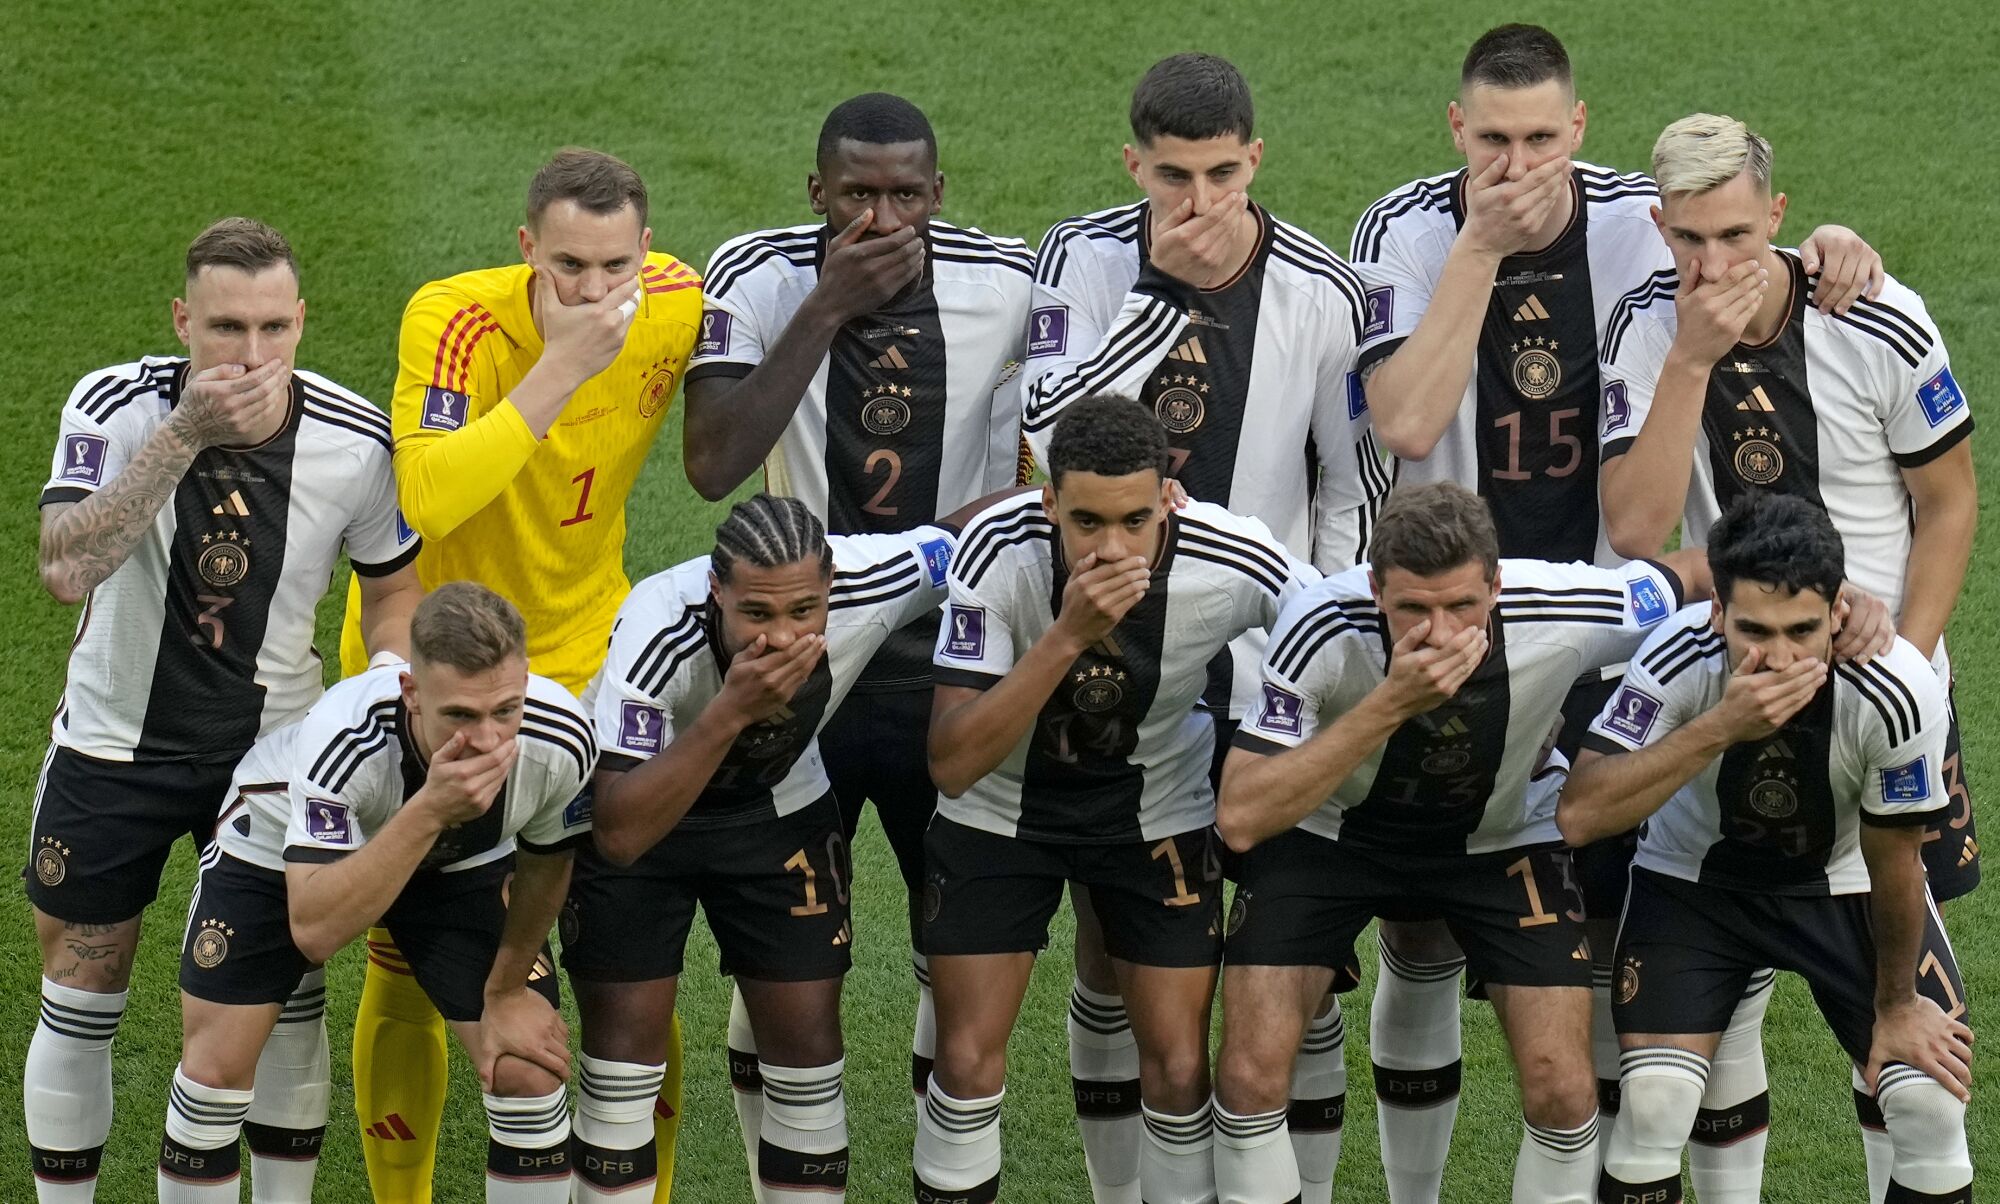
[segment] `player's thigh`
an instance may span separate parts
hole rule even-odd
[[[1222,972],[1222,1038],[1215,1068],[1215,1088],[1218,1100],[1239,1115],[1275,1110],[1288,1104],[1293,1065],[1304,1033],[1334,977],[1332,969],[1316,965],[1280,966],[1228,964]]]
[[[383,917],[383,923],[405,956],[413,976],[441,1015],[456,1024],[476,1023],[484,1008],[484,987],[505,931],[507,906],[504,891],[512,859],[503,859],[480,866],[452,872],[421,872],[413,877]],[[560,1004],[553,955],[545,944],[525,984],[554,1006]]]
[[[698,881],[699,900],[717,944],[723,971],[740,977],[768,982],[800,982],[841,978],[852,964],[851,864],[837,804],[831,792],[795,812],[749,824],[701,831],[700,849],[688,844],[676,855],[684,857],[700,851],[706,867]]]
[[[1072,853],[1072,879],[1087,888],[1102,932],[1105,950],[1116,963],[1172,969],[1214,969],[1222,960],[1223,883],[1218,852],[1222,845],[1211,825],[1164,837],[1111,845],[1077,846]]]
[[[535,1098],[548,1095],[563,1087],[564,1078],[539,1065],[511,1055],[502,1055],[494,1063],[491,1084],[481,1084],[488,1094],[505,1099]],[[447,1025],[468,1057],[477,1058],[485,1043],[480,1021],[447,1018]]]
[[[669,1051],[672,1020],[677,994],[678,978],[673,976],[637,981],[605,981],[571,976],[570,984],[577,1003],[582,1051],[593,1058],[647,1065],[663,1064]]]
[[[630,866],[612,865],[589,842],[577,848],[566,900],[557,922],[563,969],[583,1000],[583,985],[655,984],[677,978],[683,970],[684,953],[706,867],[700,856],[709,849],[713,830],[689,829],[655,845]]]
[[[1103,928],[1087,887],[1076,883],[1070,883],[1069,894],[1075,923],[1073,939],[1075,975],[1090,990],[1103,994],[1118,993],[1118,981],[1111,956],[1105,948]]]
[[[925,844],[927,870],[923,904],[924,938],[927,953],[935,965],[936,958],[1039,953],[1047,945],[1050,920],[1059,906],[1070,871],[1069,847],[1019,839],[978,829],[939,815],[930,825]]]
[[[1464,954],[1444,920],[1415,920],[1383,919],[1378,928],[1379,939],[1389,957],[1405,962],[1434,966],[1463,960]]]
[[[1524,1111],[1539,1123],[1581,1124],[1578,1112],[1595,1109],[1596,1089],[1590,1042],[1592,999],[1588,986],[1523,986],[1487,982],[1487,991],[1515,1062]]]
[[[1981,862],[1972,799],[1962,751],[1959,714],[1953,701],[1944,757],[1940,765],[1949,805],[1926,829],[1922,852],[1932,896],[1941,904],[1964,896],[1977,887],[1981,876]]]
[[[1661,1045],[1713,1051],[1712,1038],[1726,1028],[1752,977],[1772,963],[1762,946],[1770,916],[1743,908],[1741,896],[1643,869],[1635,869],[1613,956],[1612,998],[1614,1023],[1625,1050]]]
[[[1799,940],[1809,951],[1794,968],[1805,978],[1816,1003],[1835,1036],[1855,1063],[1866,1064],[1872,1043],[1877,981],[1877,950],[1865,894],[1827,898],[1784,900],[1783,905],[1798,913]],[[1934,906],[1927,902],[1924,933],[1919,950],[1914,989],[1951,1017],[1969,1023],[1968,999],[1956,957]]]
[[[1422,869],[1413,869],[1407,901],[1437,908],[1466,957],[1469,973],[1490,991],[1497,986],[1588,988],[1592,982],[1591,958],[1582,904],[1570,872],[1569,851],[1558,845],[1541,845],[1485,854],[1441,856],[1424,860]]]
[[[759,1060],[776,1066],[815,1067],[829,1064],[844,1056],[839,1007],[844,979],[838,976],[820,979],[773,982],[738,974],[735,978],[757,1042]]]

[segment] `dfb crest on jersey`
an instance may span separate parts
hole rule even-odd
[[[1623,684],[1615,696],[1602,724],[1607,731],[1634,744],[1643,744],[1659,716],[1662,705],[1659,700],[1631,685]]]
[[[1752,784],[1747,798],[1751,809],[1764,818],[1775,820],[1788,819],[1797,812],[1799,801],[1795,787],[1797,780],[1794,776],[1781,772]]]
[[[1733,455],[1733,465],[1740,479],[1752,485],[1770,485],[1782,476],[1784,469],[1784,460],[1781,448],[1782,438],[1780,433],[1767,427],[1756,427],[1735,432],[1736,449]]]
[[[1198,429],[1205,419],[1205,404],[1199,393],[1183,384],[1194,384],[1194,377],[1177,375],[1158,378],[1163,386],[1174,382],[1156,397],[1154,405],[1156,416],[1162,427],[1172,434],[1186,434]]]
[[[912,408],[905,399],[913,394],[913,389],[885,384],[870,389],[864,394],[860,417],[863,427],[871,433],[880,436],[894,435],[904,430],[912,420]]]
[[[1544,399],[1556,392],[1562,381],[1561,363],[1553,353],[1558,349],[1558,342],[1538,336],[1511,344],[1510,351],[1515,357],[1512,367],[1512,376],[1517,391],[1525,398],[1532,400]]]
[[[217,541],[203,551],[197,559],[197,570],[204,581],[215,587],[226,588],[239,584],[247,575],[250,559],[232,531],[225,542],[218,534]]]
[[[434,385],[426,387],[420,424],[422,428],[449,432],[459,430],[466,422],[469,400],[465,394]]]
[[[1963,394],[1947,366],[1921,386],[1918,392],[1918,400],[1929,425],[1935,428],[1966,405]]]
[[[730,350],[733,315],[723,310],[709,309],[703,313],[700,323],[700,329],[693,354],[698,357],[722,355]]]
[[[55,837],[42,836],[34,855],[33,862],[37,880],[45,887],[54,887],[60,884],[66,877],[69,848]]]
[[[1111,665],[1093,664],[1087,668],[1074,671],[1071,676],[1073,686],[1072,703],[1075,710],[1085,713],[1101,713],[1115,708],[1123,699],[1123,684],[1127,674]]]
[[[956,659],[981,660],[984,654],[984,628],[985,612],[983,608],[952,603],[947,608],[945,641],[943,647],[943,654]]]
[[[1029,359],[1062,354],[1066,348],[1066,337],[1068,310],[1063,306],[1051,306],[1034,309],[1030,314],[1028,339],[1026,352]]]
[[[1656,582],[1651,577],[1640,577],[1628,581],[1628,596],[1633,616],[1641,627],[1650,627],[1666,617],[1670,609],[1666,598]]]
[[[1920,756],[1913,761],[1903,766],[1886,770],[1882,773],[1882,788],[1883,802],[1891,804],[1907,804],[1927,800],[1931,794],[1926,756]]]
[[[674,368],[667,364],[651,374],[641,392],[638,403],[639,414],[644,419],[650,419],[662,411],[672,396],[675,380]]]
[[[105,437],[88,434],[71,434],[63,438],[63,466],[59,478],[66,481],[80,481],[102,485],[102,476],[108,441]]]

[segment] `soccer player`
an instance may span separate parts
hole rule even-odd
[[[1713,519],[1737,496],[1765,489],[1801,497],[1827,510],[1848,551],[1848,578],[1886,601],[1900,634],[1931,661],[1948,693],[1953,678],[1943,635],[1968,566],[1979,505],[1969,441],[1974,421],[1943,342],[1920,297],[1895,279],[1836,318],[1819,311],[1824,285],[1811,279],[1800,256],[1773,248],[1787,199],[1772,192],[1770,144],[1734,119],[1700,113],[1670,125],[1654,146],[1654,170],[1663,194],[1654,215],[1678,266],[1680,286],[1624,311],[1606,333],[1605,389],[1618,398],[1605,448],[1605,512],[1643,541],[1661,539],[1685,511],[1685,539],[1697,545]],[[1931,891],[1940,903],[1969,893],[1980,880],[1979,854],[1954,708],[1941,764],[1950,806],[1932,816],[1923,847]],[[1868,1091],[1854,1094],[1877,1187],[1886,1181],[1888,1141]],[[1757,1181],[1745,1173],[1741,1199],[1756,1200]]]
[[[1353,368],[1365,313],[1360,278],[1320,241],[1249,200],[1248,191],[1264,158],[1248,84],[1229,62],[1209,54],[1180,54],[1155,63],[1134,90],[1124,165],[1144,200],[1057,223],[1041,244],[1027,347],[1030,369],[1023,429],[1044,463],[1052,426],[1068,406],[1091,393],[1133,397],[1153,408],[1172,443],[1170,471],[1190,496],[1262,520],[1285,544],[1326,572],[1347,568],[1363,548],[1373,500],[1390,481],[1369,433]],[[1078,972],[1070,1003],[1070,1055],[1082,1137],[1095,1197],[1102,1204],[1136,1204],[1139,1145],[1138,1057],[1129,1020],[1083,893],[1072,892],[1078,911]],[[1300,1063],[1298,1136],[1317,1202],[1330,1193],[1345,1094],[1344,1027],[1336,1002],[1330,998]],[[1250,633],[1218,661],[1210,701],[1217,709],[1219,751],[1254,690],[1263,633]]]
[[[174,1204],[238,1200],[236,1145],[252,1095],[256,1059],[294,985],[373,924],[387,928],[478,1067],[489,1124],[486,1199],[500,1204],[569,1200],[568,1044],[545,940],[564,899],[573,846],[590,832],[587,786],[598,755],[586,715],[566,689],[528,671],[523,620],[515,607],[481,585],[454,581],[427,595],[411,621],[411,663],[385,664],[334,685],[303,720],[265,736],[238,765],[189,915],[182,956],[184,1054],[173,1078],[159,1163],[160,1200]]]
[[[827,535],[803,501],[762,493],[735,506],[717,530],[713,552],[642,581],[622,608],[591,705],[604,760],[596,785],[596,846],[583,854],[563,923],[563,960],[577,994],[583,1028],[578,1137],[580,1200],[620,1199],[653,1173],[652,1131],[647,1122],[695,908],[704,910],[746,1014],[753,1064],[731,1070],[739,1095],[754,1082],[760,1106],[741,1110],[753,1193],[766,1203],[844,1198],[848,1166],[839,993],[851,959],[851,867],[842,820],[816,738],[883,644],[943,598],[956,526],[929,525],[894,534]]]
[[[1544,28],[1515,24],[1491,29],[1474,43],[1462,64],[1460,93],[1447,108],[1450,132],[1465,167],[1405,184],[1367,209],[1352,235],[1350,258],[1367,280],[1369,310],[1360,371],[1377,436],[1400,460],[1399,481],[1454,481],[1489,500],[1503,556],[1613,564],[1659,551],[1666,531],[1625,539],[1600,503],[1600,427],[1612,411],[1598,375],[1599,333],[1618,313],[1674,287],[1674,267],[1648,217],[1658,193],[1650,179],[1579,161],[1587,121],[1563,44]],[[1370,1032],[1379,1099],[1423,1102],[1419,1108],[1391,1103],[1377,1112],[1390,1193],[1401,1204],[1435,1198],[1456,1113],[1460,1060],[1458,973],[1465,959],[1437,924],[1384,924]],[[1814,232],[1802,251],[1820,276],[1819,305],[1842,312],[1881,280],[1879,257],[1848,230],[1831,226]],[[1601,848],[1577,851],[1576,864],[1599,956],[1608,955],[1630,856],[1630,839],[1616,836]],[[1559,741],[1567,756],[1615,683],[1616,666],[1577,685]],[[1616,1048],[1609,1017],[1609,964],[1603,964],[1597,981],[1597,1054],[1607,1110],[1615,1110]],[[1762,1092],[1762,1060],[1754,1042],[1745,1059],[1731,1058],[1714,1084],[1728,1105]],[[1714,1158],[1761,1163],[1761,1152],[1744,1147]]]
[[[1452,482],[1398,486],[1377,521],[1367,565],[1333,576],[1297,597],[1273,629],[1259,698],[1226,761],[1217,827],[1244,861],[1227,928],[1223,1041],[1217,1065],[1217,1189],[1232,1204],[1280,1204],[1300,1191],[1286,1126],[1285,1082],[1300,1036],[1346,950],[1370,919],[1440,916],[1488,992],[1515,1059],[1526,1124],[1512,1184],[1516,1202],[1589,1201],[1597,1170],[1597,1116],[1589,1043],[1591,963],[1580,898],[1554,824],[1555,795],[1567,764],[1552,742],[1570,686],[1580,675],[1624,660],[1686,597],[1706,598],[1709,582],[1698,552],[1607,568],[1502,557],[1486,502]]]
[[[1564,833],[1575,843],[1644,823],[1617,948],[1623,1107],[1608,1145],[1599,1198],[1679,1203],[1679,1160],[1724,1023],[1749,980],[1768,966],[1800,973],[1883,1118],[1891,1150],[1887,1200],[1970,1200],[1971,1167],[1965,1133],[1972,1039],[1958,967],[1925,885],[1924,832],[1950,802],[1944,774],[1950,718],[1945,692],[1923,652],[1904,639],[1867,665],[1834,663],[1829,647],[1845,563],[1843,542],[1826,511],[1801,498],[1748,490],[1707,534],[1716,595],[1711,607],[1690,607],[1653,633],[1589,734],[1558,811]],[[1662,172],[1670,196],[1677,178]]]
[[[39,1200],[59,1204],[92,1199],[113,1106],[111,1046],[124,1010],[143,909],[157,896],[162,868],[177,838],[207,844],[233,766],[260,734],[301,716],[320,693],[320,662],[311,649],[315,606],[343,547],[355,566],[366,647],[401,651],[420,588],[410,564],[419,540],[398,521],[386,418],[366,400],[294,364],[305,315],[296,258],[282,234],[248,218],[225,218],[202,232],[187,249],[185,298],[172,301],[173,325],[187,356],[151,356],[84,376],[64,404],[50,478],[41,493],[40,576],[59,602],[85,602],[35,799],[26,889],[34,914],[44,979],[41,1016],[25,1055],[23,1110]],[[319,1077],[259,1099],[251,1112],[253,1157],[275,1186],[288,1176],[266,1158],[317,1150],[319,1135],[291,1122],[325,1096],[325,1032],[308,984],[270,1052],[278,1062],[320,1066]]]
[[[416,568],[425,584],[476,579],[508,598],[526,615],[530,668],[574,693],[583,690],[602,660],[616,609],[630,587],[623,568],[627,499],[666,414],[692,348],[700,309],[700,280],[691,268],[652,246],[646,186],[629,165],[601,152],[569,149],[544,164],[529,184],[519,264],[463,273],[419,288],[403,315],[392,417],[402,511],[427,542]],[[370,957],[354,1038],[355,1099],[371,1186],[381,1198],[427,1203],[446,1082],[444,1026],[386,932],[370,936]],[[670,1193],[673,1141],[680,1113],[678,1038],[661,1101],[661,1201]],[[350,599],[342,667],[351,675],[366,663],[354,640],[356,612]]]
[[[1145,1140],[1138,1173],[1143,1197],[1158,1204],[1194,1204],[1215,1198],[1207,1054],[1208,1020],[1220,950],[1221,879],[1209,778],[1215,717],[1197,705],[1208,681],[1208,664],[1232,638],[1275,619],[1282,594],[1318,574],[1290,557],[1264,524],[1206,502],[1171,508],[1168,436],[1148,406],[1127,397],[1081,399],[1068,407],[1048,445],[1049,484],[987,510],[968,527],[951,572],[951,591],[936,654],[937,686],[929,740],[932,772],[944,797],[926,838],[925,934],[938,1010],[938,1054],[915,1139],[915,1199],[924,1202],[990,1202],[998,1197],[1006,1044],[1064,885],[1088,888],[1137,1042]]]
[[[837,104],[823,122],[806,201],[823,222],[749,233],[723,244],[709,262],[702,333],[688,374],[683,458],[691,483],[711,501],[728,494],[762,461],[769,491],[801,498],[831,534],[895,532],[925,524],[1015,480],[1020,419],[1019,379],[1034,264],[1026,244],[935,220],[945,192],[933,130],[923,113],[902,97],[872,92]],[[888,640],[818,740],[851,842],[864,800],[871,798],[905,880],[919,1004],[912,1045],[912,1084],[920,1095],[930,1071],[936,1028],[921,943],[922,839],[937,800],[925,752],[937,612],[933,608]],[[734,1006],[729,1050],[748,1136],[761,1100],[747,1018]]]

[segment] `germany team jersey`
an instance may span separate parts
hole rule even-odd
[[[1768,738],[1735,744],[1681,788],[1642,827],[1635,865],[1674,877],[1751,892],[1819,896],[1865,892],[1871,884],[1859,847],[1859,825],[1922,825],[1936,818],[1948,801],[1941,775],[1950,716],[1944,691],[1921,652],[1899,638],[1889,653],[1863,665],[1839,662],[1813,700]],[[1689,607],[1652,634],[1585,737],[1584,747],[1613,755],[1654,744],[1719,703],[1731,674],[1724,637],[1712,629],[1710,606]]]
[[[1735,347],[1711,369],[1697,441],[1682,539],[1692,547],[1705,544],[1709,527],[1736,497],[1755,488],[1796,495],[1825,510],[1844,541],[1849,579],[1900,614],[1912,541],[1912,507],[1902,471],[1932,462],[1972,433],[1973,419],[1964,393],[1953,377],[1945,345],[1918,295],[1891,278],[1877,300],[1858,300],[1844,317],[1821,314],[1814,306],[1815,281],[1807,279],[1796,253],[1781,252],[1787,273],[1772,286],[1790,288],[1791,303],[1782,328],[1767,344]],[[1671,289],[1619,316],[1606,337],[1607,456],[1627,451],[1651,410],[1657,380],[1678,328]]]
[[[700,278],[668,254],[653,251],[642,265],[640,303],[622,352],[607,369],[577,390],[546,437],[538,441],[508,397],[544,351],[530,308],[531,269],[524,264],[469,272],[423,286],[406,307],[399,338],[399,362],[392,409],[397,485],[405,517],[427,541],[417,569],[427,590],[452,580],[476,580],[513,601],[526,620],[531,667],[571,690],[581,690],[600,663],[613,617],[629,586],[623,567],[627,499],[684,373],[700,312]],[[350,675],[365,666],[355,597],[350,595],[342,665]]]
[[[1553,744],[1565,699],[1578,676],[1626,661],[1682,601],[1682,584],[1673,572],[1646,560],[1611,568],[1507,558],[1500,563],[1500,599],[1490,618],[1488,655],[1450,700],[1405,722],[1298,826],[1307,832],[1361,848],[1432,853],[1486,853],[1561,840],[1554,823],[1556,797],[1568,766]],[[1372,597],[1366,566],[1358,566],[1298,595],[1273,629],[1258,702],[1236,737],[1236,745],[1266,755],[1303,744],[1358,704],[1385,679],[1391,646],[1383,615]]]
[[[1211,503],[1195,502],[1169,516],[1148,592],[1105,638],[1077,658],[1014,750],[960,798],[940,798],[937,812],[952,821],[1009,837],[1072,844],[1106,844],[1161,839],[1212,823],[1215,805],[1208,775],[1212,759],[1214,717],[1196,706],[1208,681],[1208,664],[1231,640],[1274,621],[1284,595],[1319,576],[1311,566],[1292,558],[1264,524]],[[1024,493],[991,506],[968,525],[951,575],[950,592],[935,657],[937,684],[988,690],[1055,624],[1069,576],[1058,534],[1037,493]]]
[[[1604,537],[1598,490],[1600,424],[1599,333],[1628,300],[1674,291],[1673,261],[1649,214],[1658,192],[1650,179],[1578,162],[1572,172],[1573,219],[1553,243],[1541,251],[1507,256],[1497,271],[1466,392],[1456,417],[1427,458],[1399,463],[1398,479],[1416,482],[1451,480],[1483,495],[1493,510],[1502,556],[1618,564]],[[1418,328],[1463,222],[1466,169],[1411,182],[1367,209],[1352,235],[1350,258],[1367,283],[1368,318],[1361,358],[1364,373],[1394,352]]]
[[[924,271],[917,281],[878,310],[849,322],[836,334],[765,466],[767,491],[801,498],[833,534],[895,532],[930,522],[1015,481],[1020,428],[1020,376],[1034,259],[1025,243],[934,220],[929,223]],[[748,233],[723,244],[709,261],[701,329],[688,376],[741,378],[759,365],[817,284],[829,237],[822,223]],[[894,637],[864,672],[859,688],[929,687],[935,616]]]
[[[425,784],[429,770],[416,745],[400,687],[408,664],[383,665],[335,684],[301,721],[268,733],[238,765],[217,827],[220,851],[253,865],[282,872],[286,862],[330,862],[355,851],[376,835]],[[517,742],[517,758],[498,796],[482,816],[444,831],[422,861],[422,869],[449,872],[480,866],[507,856],[518,845],[533,852],[557,852],[589,836],[589,799],[581,794],[595,768],[597,751],[586,716],[575,698],[551,679],[530,675]]]
[[[418,556],[419,540],[398,518],[390,456],[389,421],[373,404],[315,373],[293,373],[290,412],[278,433],[254,448],[211,447],[199,452],[128,558],[85,601],[69,660],[65,693],[52,721],[54,744],[100,760],[236,760],[260,734],[301,716],[321,693],[322,668],[312,642],[316,607],[343,546],[360,576],[389,574]],[[151,357],[91,373],[77,384],[62,411],[59,436],[41,505],[79,502],[110,484],[172,414],[190,369],[184,357]]]
[[[835,567],[829,593],[825,651],[789,704],[775,716],[743,730],[678,827],[687,828],[738,826],[788,815],[821,799],[830,789],[816,736],[854,685],[861,671],[891,634],[941,603],[956,536],[945,527],[927,526],[896,534],[830,536]],[[636,586],[620,610],[603,668],[585,696],[608,769],[628,771],[661,752],[720,693],[730,660],[709,583],[710,563],[705,555],[645,579]]]

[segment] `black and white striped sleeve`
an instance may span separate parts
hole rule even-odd
[[[591,829],[591,799],[588,790],[599,756],[592,725],[579,703],[553,682],[535,678],[525,703],[519,738],[523,748],[534,745],[541,770],[540,793],[535,808],[516,836],[521,847],[530,853],[551,854],[574,848],[589,836]]]
[[[390,750],[397,740],[395,698],[386,698],[360,709],[346,704],[355,692],[338,690],[325,695],[300,722],[289,777],[290,809],[283,856],[287,862],[325,863],[337,860],[361,848],[400,806],[401,774],[390,772]],[[393,785],[398,797],[389,797]]]
[[[1862,821],[1875,826],[1922,825],[1951,803],[1943,777],[1950,716],[1948,700],[1932,666],[1914,647],[1899,639],[1888,654],[1863,664],[1843,660],[1835,666],[1841,683],[1858,701],[1853,710],[1864,756],[1861,807]]]

